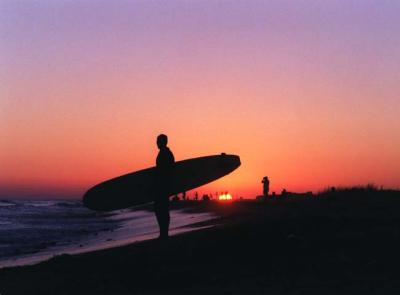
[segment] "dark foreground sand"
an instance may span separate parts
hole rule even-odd
[[[73,256],[61,256],[34,266],[20,267],[0,270],[0,291],[1,295],[22,294],[235,294],[400,294],[400,196],[398,192],[362,191],[338,192],[312,199],[303,197],[281,200],[270,200],[266,202],[246,201],[222,205],[214,202],[182,203],[176,206],[185,206],[192,210],[211,210],[219,213],[222,217],[216,221],[217,227],[180,235],[163,242],[153,240],[122,247]]]

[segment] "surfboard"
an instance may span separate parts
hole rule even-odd
[[[100,183],[91,188],[83,195],[83,204],[90,209],[100,211],[109,211],[126,208],[151,202],[153,201],[155,186],[156,167],[153,167],[123,175]],[[189,159],[175,162],[172,171],[171,184],[169,188],[169,194],[170,196],[196,188],[216,180],[230,173],[239,167],[241,163],[239,156],[222,153],[219,155],[214,155]]]

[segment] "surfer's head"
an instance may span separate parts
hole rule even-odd
[[[161,135],[158,135],[157,140],[157,145],[159,149],[166,147],[168,142],[168,138],[167,135],[163,134],[159,134]]]

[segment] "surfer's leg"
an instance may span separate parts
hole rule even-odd
[[[169,208],[169,201],[168,197],[163,196],[162,200],[160,203],[160,220],[159,224],[160,228],[160,238],[168,238],[169,225],[170,221]]]
[[[154,210],[156,217],[160,232],[161,232],[162,216],[162,212],[159,199],[157,197],[156,200],[154,202]]]
[[[169,234],[170,217],[169,206],[169,198],[167,195],[166,199],[165,210],[165,235],[168,236]]]
[[[154,204],[154,210],[159,228],[160,234],[159,238],[168,238],[168,233],[170,220],[169,209],[169,202],[168,197],[163,196],[159,196],[155,199]]]

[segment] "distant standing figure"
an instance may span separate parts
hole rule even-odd
[[[269,192],[269,188],[270,182],[267,176],[265,176],[262,181],[263,185],[263,193],[264,197],[268,197]]]
[[[172,178],[172,172],[173,166],[175,162],[174,155],[167,146],[168,141],[168,137],[164,134],[160,134],[157,138],[157,145],[159,149],[159,152],[156,159],[156,168],[157,166],[155,184],[154,209],[159,227],[160,232],[159,239],[168,239],[168,234],[170,221],[169,206],[169,194]]]

